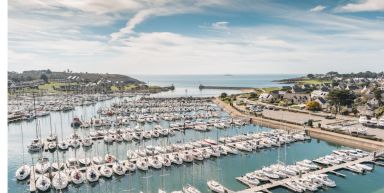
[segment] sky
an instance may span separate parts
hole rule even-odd
[[[35,69],[50,69],[56,71],[71,70],[77,72],[117,73],[125,74],[287,74],[324,73],[330,71],[346,72],[373,71],[384,71],[384,0],[107,0],[8,0],[8,70],[18,72]]]

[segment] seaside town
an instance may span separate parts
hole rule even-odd
[[[255,88],[233,87],[214,85],[199,85],[199,90],[237,90],[236,95],[223,92],[218,96],[202,97],[192,96],[156,97],[159,93],[172,91],[177,88],[171,83],[168,87],[149,86],[138,80],[125,76],[120,81],[115,80],[121,75],[109,75],[97,74],[97,78],[85,80],[95,74],[81,74],[68,71],[63,73],[42,70],[12,73],[9,83],[8,123],[16,129],[24,124],[32,128],[20,129],[19,136],[29,136],[29,139],[21,138],[23,162],[14,172],[20,186],[28,186],[29,192],[73,190],[84,184],[99,184],[116,176],[126,176],[145,175],[135,182],[129,181],[126,186],[131,186],[146,183],[144,190],[149,191],[158,188],[158,192],[166,192],[164,182],[157,185],[148,185],[148,177],[164,179],[164,175],[152,173],[159,170],[163,173],[182,169],[178,166],[198,167],[211,161],[216,162],[227,157],[255,154],[271,149],[279,151],[295,144],[310,144],[312,139],[319,139],[343,146],[321,156],[289,162],[278,157],[276,162],[256,169],[238,173],[232,180],[245,185],[245,187],[232,189],[220,179],[220,174],[213,176],[211,172],[207,173],[206,189],[215,192],[266,192],[281,187],[294,192],[312,191],[337,187],[336,182],[330,175],[345,179],[347,175],[338,171],[345,170],[358,174],[369,174],[376,166],[380,167],[384,166],[383,156],[384,150],[384,81],[383,72],[377,73],[367,72],[355,74],[339,74],[335,72],[324,74],[308,75],[291,79],[275,80],[282,87]],[[201,185],[185,180],[178,186],[181,190],[170,191],[188,193],[205,192]],[[25,160],[25,152],[31,156],[32,162]],[[35,74],[35,79],[31,76],[25,79],[25,74]],[[56,78],[57,74],[62,75],[60,79]],[[196,178],[203,177],[197,174]]]
[[[0,34],[4,48],[4,68],[3,131],[0,135],[5,161],[1,162],[0,193],[258,193],[384,193],[384,0],[342,0],[334,1],[304,0],[114,0],[110,1],[98,0],[10,0],[2,2],[0,14],[6,20]]]

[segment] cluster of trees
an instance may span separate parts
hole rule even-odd
[[[340,74],[336,72],[332,71],[325,74],[329,76],[334,76],[346,78],[356,78],[354,77],[363,78],[375,78],[382,77],[384,76],[384,72],[377,72],[379,73],[368,71],[364,72],[352,73]]]
[[[352,92],[348,90],[333,89],[335,90],[331,90],[328,94],[327,99],[330,105],[331,105],[335,106],[336,110],[336,112],[340,112],[340,107],[343,106],[349,106],[353,104],[354,103],[354,99],[356,99],[356,95]]]

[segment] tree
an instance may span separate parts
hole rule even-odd
[[[381,99],[382,101],[382,93],[384,92],[378,89],[376,89],[373,91],[374,95],[374,96],[379,102],[380,105],[382,103]]]
[[[308,73],[307,78],[312,79],[315,77],[313,74],[309,74]]]
[[[384,106],[381,107],[378,108],[378,110],[377,108],[375,112],[378,117],[382,117],[380,116],[384,115]]]
[[[223,92],[222,94],[221,92],[220,98],[226,98],[228,96],[227,93]]]
[[[316,101],[309,101],[306,105],[308,110],[314,111],[318,111],[321,110],[321,106],[320,103],[319,103]]]
[[[45,82],[46,84],[48,82],[48,78],[46,74],[42,74],[40,77],[41,80],[42,78]]]
[[[356,97],[355,94],[348,90],[345,90],[335,89],[330,91],[327,97],[329,104],[330,104],[336,107],[336,112],[340,112],[340,107],[343,106],[352,105]]]
[[[255,92],[251,92],[249,96],[250,100],[252,98],[253,99],[258,97],[256,93]]]

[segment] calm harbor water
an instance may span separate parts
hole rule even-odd
[[[298,77],[301,75],[293,74],[285,74],[281,75],[267,74],[259,74],[255,75],[132,75],[136,78],[145,82],[150,85],[168,86],[172,84],[177,88],[173,91],[161,93],[158,95],[163,96],[184,96],[188,95],[203,96],[215,96],[219,95],[223,92],[229,93],[236,93],[241,92],[234,90],[219,90],[211,89],[199,90],[199,86],[200,84],[212,86],[221,86],[244,87],[255,87],[259,88],[274,87],[278,87],[284,85],[277,82],[272,81],[277,80]]]
[[[185,164],[157,170],[150,170],[146,172],[137,171],[123,177],[114,176],[110,179],[102,179],[97,183],[77,186],[71,185],[62,192],[84,192],[107,193],[138,192],[142,191],[156,193],[159,187],[169,192],[181,189],[183,185],[192,184],[202,192],[209,192],[206,184],[207,180],[214,179],[233,190],[239,190],[247,188],[234,178],[249,172],[274,163],[278,160],[284,161],[289,164],[302,159],[311,159],[331,153],[333,149],[348,148],[319,140],[313,139],[306,142],[297,142],[284,147],[267,149],[256,152],[224,156],[190,164]],[[215,139],[219,136],[229,136],[244,133],[266,131],[271,129],[257,126],[250,125],[239,128],[229,128],[225,130],[218,130],[214,129],[209,132],[202,133],[192,130],[187,130],[185,134],[179,133],[171,137],[145,141],[144,144],[130,143],[118,143],[108,146],[101,141],[95,144],[91,150],[86,150],[81,147],[76,150],[76,158],[89,157],[99,155],[104,156],[105,153],[109,152],[115,155],[120,159],[125,159],[127,149],[135,149],[140,145],[151,145],[172,143],[178,141],[189,141],[193,139],[208,138]],[[16,169],[24,162],[29,164],[34,163],[39,155],[27,153],[26,147],[35,135],[35,120],[28,122],[13,123],[8,125],[8,192],[13,193],[29,192],[27,181],[17,182],[14,176]],[[63,113],[55,112],[49,116],[37,119],[43,138],[47,137],[50,132],[50,118],[52,123],[53,132],[57,133],[60,140],[75,132],[81,135],[87,135],[91,129],[74,129],[69,126],[73,116],[83,116],[86,120],[95,115],[98,108],[107,106],[121,99],[116,98],[111,100],[98,103],[94,106],[76,107],[75,111]],[[384,167],[376,167],[374,171],[363,175],[354,174],[348,171],[340,171],[348,176],[345,178],[329,175],[336,182],[338,187],[328,189],[324,192],[373,193],[384,193]],[[75,156],[75,151],[71,150],[66,152],[59,152],[59,161]],[[45,152],[43,154],[53,160],[57,160],[56,154]],[[191,80],[187,83],[179,83],[185,88],[192,88]],[[276,193],[289,192],[285,189],[279,188],[272,191]],[[215,94],[210,91],[203,91],[205,96]],[[162,127],[167,127],[169,123],[161,122]],[[21,127],[23,131],[24,144],[22,144]],[[144,127],[148,129],[153,126],[148,124]],[[184,91],[178,91],[181,96]],[[175,91],[172,95],[179,95]],[[194,95],[200,95],[197,91]],[[274,80],[280,78],[269,78]],[[193,93],[188,90],[189,95]]]

